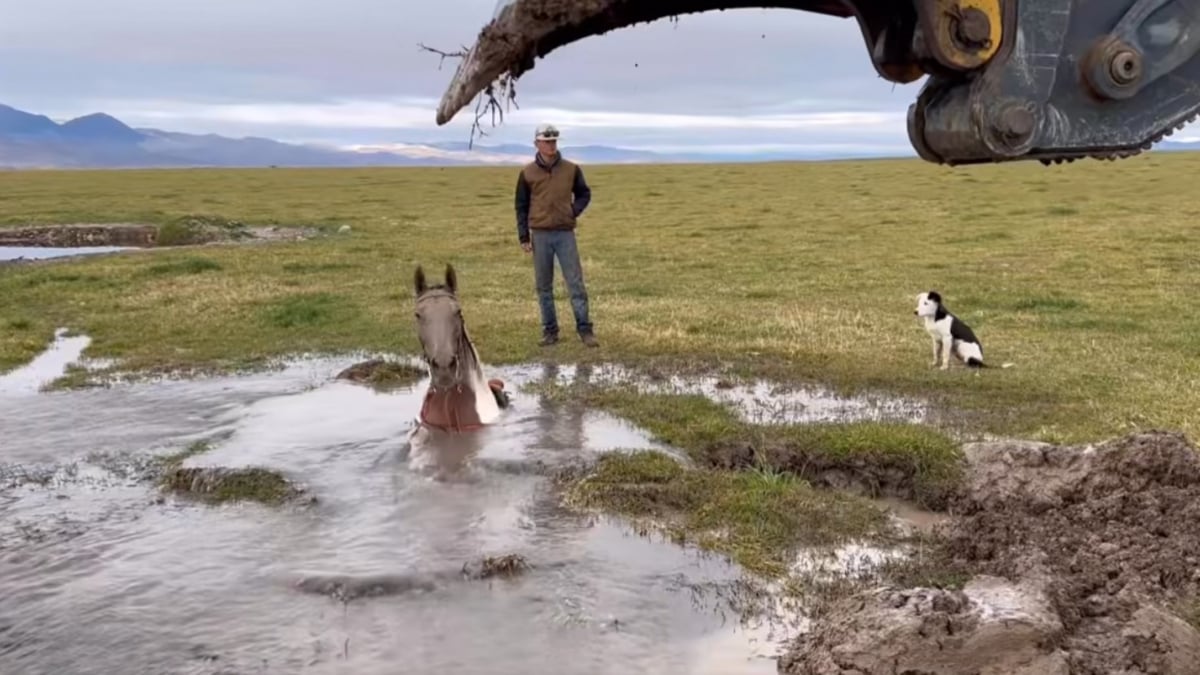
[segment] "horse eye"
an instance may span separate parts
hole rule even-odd
[[[420,319],[421,317],[421,316],[420,312],[414,312],[414,316],[416,319]]]

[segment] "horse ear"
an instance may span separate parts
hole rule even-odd
[[[445,284],[452,294],[457,292],[457,281],[456,272],[453,266],[448,263],[446,267],[445,276]]]
[[[418,265],[414,274],[414,285],[416,294],[420,295],[428,288],[424,271],[421,265]]]

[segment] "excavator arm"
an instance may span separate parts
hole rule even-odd
[[[779,0],[504,0],[461,62],[437,109],[437,124],[446,124],[476,96],[504,78],[512,81],[534,67],[534,61],[567,44],[627,26],[690,13],[749,7],[786,8],[857,20],[869,57],[880,77],[902,85],[929,76],[908,112],[908,136],[919,157],[933,163],[957,165],[1037,159],[1047,164],[1087,157],[1110,160],[1136,155],[1195,118],[1200,109],[1200,0]]]

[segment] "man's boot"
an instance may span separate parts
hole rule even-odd
[[[559,339],[557,333],[544,333],[539,343],[539,345],[544,347],[553,345],[557,343]]]

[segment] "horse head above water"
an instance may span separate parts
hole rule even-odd
[[[418,265],[414,274],[415,308],[414,316],[418,335],[430,376],[430,384],[421,413],[421,422],[427,426],[456,431],[474,429],[495,421],[501,408],[507,405],[501,381],[485,379],[477,351],[468,334],[458,296],[457,272],[447,263],[442,284],[429,285],[422,267]]]
[[[462,310],[457,297],[457,276],[453,266],[447,264],[443,284],[429,285],[423,268],[419,264],[413,276],[416,296],[414,316],[417,324],[417,332],[430,373],[432,386],[442,389],[468,384],[472,368],[479,368],[473,348],[466,331]]]

